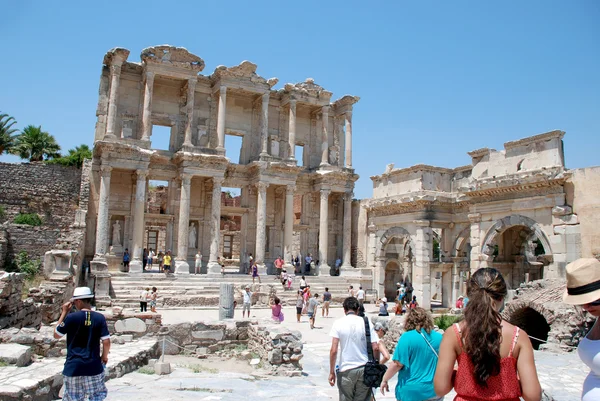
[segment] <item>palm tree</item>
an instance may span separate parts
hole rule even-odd
[[[0,114],[0,155],[5,152],[9,153],[14,143],[15,136],[12,135],[19,130],[11,127],[16,124],[16,120],[13,117],[6,114]]]
[[[56,142],[55,138],[50,134],[42,130],[41,126],[37,127],[32,125],[28,125],[23,130],[16,138],[11,153],[17,155],[23,159],[29,159],[29,161],[43,161],[45,156],[46,159],[60,157],[60,147]]]
[[[65,166],[75,166],[81,168],[85,159],[92,159],[92,152],[88,145],[83,144],[81,145],[74,148],[76,149],[69,149],[68,154],[64,156],[48,160],[48,164],[57,164]]]

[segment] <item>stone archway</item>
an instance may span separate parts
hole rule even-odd
[[[534,349],[538,350],[540,346],[548,340],[549,335],[554,318],[553,314],[537,303],[529,302],[518,302],[513,304],[509,304],[503,314],[504,318],[510,323],[521,328],[529,335]]]
[[[520,215],[510,215],[499,220],[487,231],[482,244],[482,253],[485,254],[491,255],[499,235],[500,235],[508,229],[515,226],[523,226],[529,229],[534,237],[538,239],[543,247],[546,255],[552,255],[552,249],[549,240],[539,224],[534,220],[528,217]]]
[[[394,259],[386,261],[385,271],[384,286],[384,294],[388,301],[392,303],[395,298],[396,294],[396,283],[402,281],[403,276],[404,272],[399,261]]]
[[[400,238],[404,239],[406,243],[408,243],[411,251],[414,256],[415,252],[411,239],[411,235],[405,228],[401,227],[394,227],[387,230],[379,239],[380,243],[378,249],[378,257],[385,258],[385,249],[387,244],[394,238]]]

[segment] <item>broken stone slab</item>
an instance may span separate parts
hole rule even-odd
[[[129,334],[125,334],[120,336],[125,343],[132,342],[133,340],[133,335]]]
[[[32,352],[30,347],[18,344],[0,344],[0,361],[3,361],[9,364],[14,364],[18,367],[26,366],[30,364],[32,359]]]
[[[146,323],[142,320],[138,318],[126,318],[128,319],[118,320],[115,324],[115,330],[120,333],[144,333],[147,331],[147,327]]]
[[[225,334],[223,330],[205,330],[201,331],[192,331],[191,335],[193,339],[200,340],[212,340],[221,341],[225,336]]]
[[[569,206],[565,206],[567,205],[563,206],[554,206],[552,209],[552,215],[557,216],[562,216],[567,215],[572,213],[572,208]]]
[[[256,366],[260,363],[260,359],[258,358],[254,358],[250,361],[250,365],[252,366]]]

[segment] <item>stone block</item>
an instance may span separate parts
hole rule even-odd
[[[133,340],[133,335],[129,334],[125,334],[120,336],[122,339],[124,343],[132,342]]]
[[[562,216],[567,215],[572,213],[572,208],[569,206],[556,206],[552,208],[552,214],[555,216]]]
[[[120,333],[145,333],[147,329],[146,323],[142,320],[138,318],[126,318],[128,319],[118,320],[115,324],[115,330]]]
[[[220,341],[224,338],[225,334],[223,330],[206,330],[202,331],[192,331],[191,335],[193,339],[198,340],[213,340]]]
[[[276,365],[281,364],[283,361],[281,349],[274,349],[268,353],[268,360],[270,364]]]
[[[155,374],[159,375],[163,375],[170,374],[171,372],[171,367],[169,362],[164,362],[158,361],[154,364],[154,368]]]
[[[552,224],[556,226],[559,225],[574,225],[579,224],[579,220],[577,215],[575,214],[569,214],[567,215],[553,216],[552,219]]]
[[[0,361],[3,361],[9,364],[14,364],[20,367],[26,366],[31,363],[32,353],[31,348],[27,346],[22,345],[12,343],[14,344],[0,344]]]
[[[155,365],[158,360],[156,359],[149,359],[148,361],[148,365],[150,368],[154,368]]]
[[[561,235],[553,235],[548,237],[549,241],[552,251],[553,254],[558,253],[565,253],[566,251],[566,239]]]

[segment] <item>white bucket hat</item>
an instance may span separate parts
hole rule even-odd
[[[78,287],[74,289],[73,295],[71,299],[73,302],[73,300],[82,299],[87,299],[95,297],[89,287]]]
[[[385,297],[384,296],[381,300],[382,302],[387,303],[387,298]]]
[[[581,258],[569,263],[566,268],[567,286],[563,299],[565,303],[573,305],[582,305],[593,302],[600,299],[600,261],[593,258]]]

